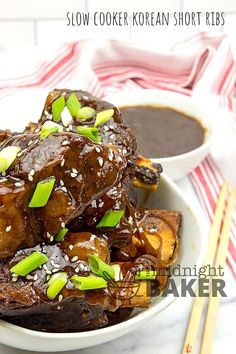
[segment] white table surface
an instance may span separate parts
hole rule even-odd
[[[94,347],[75,351],[63,352],[69,354],[108,354],[112,353],[121,354],[128,354],[132,353],[139,354],[180,354],[181,352],[188,320],[191,310],[193,299],[189,298],[177,298],[171,305],[143,326],[132,332],[118,339],[108,343]],[[236,345],[236,288],[235,281],[229,269],[227,267],[225,271],[226,290],[227,298],[223,298],[220,303],[213,350],[213,354],[234,353]],[[193,202],[198,202],[188,178],[183,178],[176,183],[193,198]],[[34,352],[24,351],[0,345],[0,354],[29,354]],[[197,341],[197,346],[199,346],[201,333],[199,333]]]

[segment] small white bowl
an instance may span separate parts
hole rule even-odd
[[[129,320],[110,327],[86,332],[74,333],[46,333],[25,329],[11,324],[4,321],[0,321],[0,334],[1,332],[0,343],[26,350],[52,352],[73,350],[98,345],[115,339],[135,329],[142,324],[145,324],[147,320],[156,315],[172,302],[175,298],[171,294],[166,297],[153,298],[151,306],[147,309],[140,312],[135,312]],[[181,268],[187,267],[199,269],[203,261],[207,244],[206,229],[205,230],[206,221],[200,209],[196,206],[193,208],[182,191],[167,177],[163,175],[157,192],[153,193],[147,203],[146,207],[155,208],[163,208],[182,211],[183,217],[181,232],[181,239],[180,256],[178,262]],[[175,279],[178,291],[180,290],[180,282],[183,277],[174,277]]]
[[[213,133],[213,126],[212,111],[205,107],[200,106],[199,101],[196,101],[191,97],[181,94],[173,92],[160,90],[144,90],[140,89],[104,97],[104,100],[109,101],[119,108],[129,106],[135,106],[137,105],[142,106],[149,105],[159,107],[171,108],[185,114],[198,120],[206,130],[204,144],[197,148],[189,152],[177,156],[162,158],[156,158],[155,155],[151,156],[153,161],[161,164],[165,173],[172,179],[176,180],[184,176],[197,166],[198,166],[209,152],[212,141]]]

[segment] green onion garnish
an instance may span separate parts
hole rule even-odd
[[[7,170],[14,161],[16,158],[18,153],[21,149],[19,147],[15,146],[10,146],[3,148],[0,152],[0,172]]]
[[[114,227],[118,224],[120,220],[123,216],[124,215],[124,211],[122,210],[110,210],[106,211],[103,217],[100,221],[96,227],[100,228],[101,227]]]
[[[75,275],[71,277],[71,279],[75,286],[80,290],[91,290],[105,288],[107,287],[107,283],[106,280],[100,277],[90,276],[84,277]]]
[[[96,127],[100,125],[101,124],[105,123],[107,120],[111,119],[114,113],[114,110],[112,109],[108,109],[110,110],[107,110],[97,113],[95,122],[94,126]]]
[[[40,134],[40,140],[44,140],[45,139],[51,134],[57,132],[63,132],[63,127],[56,123],[51,121],[46,121],[42,126]]]
[[[84,136],[86,136],[92,140],[99,143],[101,142],[101,137],[99,132],[97,128],[85,126],[77,126],[77,129],[78,133]]]
[[[78,118],[82,120],[87,120],[93,118],[95,114],[95,110],[93,108],[89,107],[82,107],[79,111],[77,115],[77,119]]]
[[[60,292],[67,283],[68,279],[68,277],[67,273],[63,272],[59,272],[53,275],[52,276],[48,282],[47,295],[47,297],[51,300],[53,300]]]
[[[25,276],[31,272],[36,269],[40,266],[48,261],[48,257],[44,254],[38,251],[37,251],[28,256],[19,262],[10,269],[10,272],[13,273],[17,274],[21,276]]]
[[[31,208],[44,207],[47,203],[52,191],[56,180],[54,176],[51,176],[41,181],[37,184],[36,188],[29,204],[30,209]]]
[[[55,100],[52,104],[52,109],[53,121],[58,122],[60,121],[61,117],[61,113],[63,110],[65,106],[65,100],[64,96],[60,96],[59,98]]]
[[[72,93],[69,97],[66,102],[66,106],[67,106],[72,116],[72,117],[76,118],[81,107],[81,105],[76,95],[77,94]]]
[[[62,228],[58,233],[55,238],[56,241],[59,242],[63,240],[68,231],[68,229],[66,228]]]
[[[115,273],[113,268],[109,265],[100,259],[98,256],[94,255],[88,255],[88,263],[90,268],[93,273],[99,276],[109,280],[110,279],[114,279],[115,277]]]
[[[154,280],[156,278],[157,272],[152,270],[145,270],[143,271],[138,271],[135,276],[135,279],[138,280]]]
[[[115,281],[119,281],[123,280],[123,277],[120,265],[119,264],[116,264],[111,266],[113,268],[114,272],[114,279]]]

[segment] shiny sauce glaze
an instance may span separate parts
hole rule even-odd
[[[199,147],[204,143],[205,129],[198,120],[168,108],[163,108],[152,106],[131,106],[129,107],[124,107],[120,109],[122,115],[127,125],[132,127],[136,137],[140,151],[144,155],[151,158],[157,157],[161,158],[179,155],[193,150]]]

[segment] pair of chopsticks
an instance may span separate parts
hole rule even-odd
[[[230,236],[230,228],[232,220],[235,200],[236,200],[236,188],[232,189],[230,193],[228,190],[228,183],[224,182],[220,193],[209,236],[208,248],[204,264],[213,266],[218,270],[220,266],[225,267],[228,245]],[[204,331],[202,339],[200,354],[210,354],[212,350],[212,346],[215,329],[217,315],[219,304],[219,295],[213,297],[210,291],[208,308],[205,323]],[[196,296],[193,306],[188,326],[183,349],[182,354],[193,354],[194,346],[202,316],[203,309],[206,297],[202,297]],[[226,210],[224,209],[226,204]],[[223,220],[223,226],[221,225]]]

